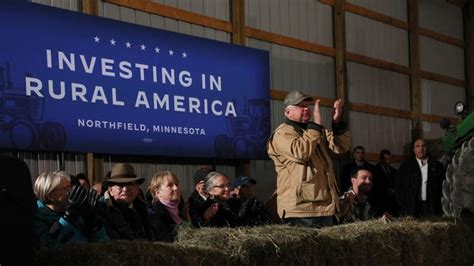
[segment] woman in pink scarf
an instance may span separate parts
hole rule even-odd
[[[156,241],[172,242],[176,240],[177,235],[177,231],[183,220],[179,214],[179,210],[178,206],[181,198],[181,189],[179,181],[175,174],[169,171],[162,171],[154,175],[150,183],[149,190],[153,198],[149,211],[152,227],[153,234]]]

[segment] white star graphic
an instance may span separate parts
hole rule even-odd
[[[115,46],[116,42],[113,38],[112,40],[111,38],[110,43],[112,46]]]
[[[98,43],[100,42],[100,38],[97,36],[95,36],[94,39],[95,42]]]
[[[127,48],[131,48],[131,43],[130,42],[126,42],[125,44]]]
[[[187,58],[187,53],[185,52],[183,52],[182,55],[183,58]]]
[[[156,46],[155,51],[156,53],[160,53],[160,49],[157,47]]]
[[[141,47],[141,50],[145,51],[146,47],[143,43],[140,47]]]
[[[173,56],[174,52],[173,50],[169,50],[169,55],[172,56]]]

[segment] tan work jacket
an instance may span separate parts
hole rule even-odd
[[[339,154],[347,152],[351,144],[351,135],[344,123],[333,124],[334,132],[330,131],[315,123],[301,124],[289,120],[277,128],[269,138],[267,150],[269,156],[274,162],[277,175],[277,201],[278,215],[283,218],[333,216],[339,208],[338,190],[334,173],[330,151]]]

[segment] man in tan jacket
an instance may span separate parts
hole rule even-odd
[[[284,101],[287,120],[276,129],[269,139],[268,144],[268,155],[274,162],[277,175],[277,203],[278,213],[281,218],[293,225],[316,227],[329,226],[333,225],[333,218],[339,208],[338,190],[331,159],[331,152],[338,154],[347,152],[351,144],[351,134],[347,129],[345,123],[340,121],[343,103],[340,99],[334,102],[332,116],[332,132],[323,126],[319,105],[319,100],[314,101],[312,97],[306,95],[299,91],[291,91],[286,97]]]

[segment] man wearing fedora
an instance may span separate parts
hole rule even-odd
[[[113,166],[110,178],[104,181],[105,185],[107,186],[107,190],[104,195],[102,204],[106,230],[111,239],[128,240],[140,239],[145,240],[152,240],[152,238],[147,211],[145,203],[137,197],[140,192],[139,185],[144,182],[144,178],[137,177],[134,169],[130,164],[124,163],[118,163]]]
[[[291,91],[284,99],[286,121],[279,126],[269,138],[267,150],[269,156],[274,162],[277,175],[277,207],[279,216],[285,221],[293,225],[313,227],[320,227],[333,225],[334,217],[339,207],[338,191],[331,158],[331,153],[340,154],[348,151],[351,144],[351,135],[344,122],[340,121],[343,103],[340,99],[334,102],[332,114],[332,132],[323,126],[319,104],[320,100],[314,101],[312,97],[304,94],[299,91]]]

